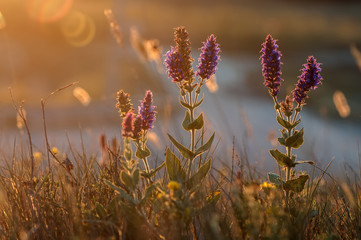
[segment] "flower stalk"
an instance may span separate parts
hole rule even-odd
[[[196,139],[197,131],[204,127],[203,113],[196,117],[195,109],[197,108],[203,103],[203,98],[199,100],[201,89],[204,84],[215,72],[220,58],[219,55],[220,50],[219,45],[216,41],[216,37],[212,34],[202,45],[197,71],[194,73],[191,64],[194,60],[191,56],[190,43],[188,33],[184,27],[177,27],[174,32],[176,47],[172,47],[166,54],[166,58],[164,62],[167,68],[168,76],[177,85],[180,90],[180,104],[187,110],[182,125],[184,129],[190,133],[190,144],[189,148],[185,147],[172,137],[169,135],[170,139],[180,152],[187,160],[186,166],[184,172],[185,177],[184,181],[190,180],[193,172],[192,169],[194,159],[202,153],[210,148],[214,135],[207,141],[208,145],[203,145],[197,149]],[[199,78],[195,81],[195,77]]]
[[[282,127],[281,133],[282,137],[278,138],[279,143],[285,147],[286,153],[283,153],[277,149],[270,150],[271,155],[282,168],[283,166],[285,173],[285,178],[273,173],[268,173],[270,182],[283,189],[286,194],[286,207],[289,208],[289,199],[291,191],[297,193],[302,191],[306,182],[309,178],[309,175],[301,173],[296,177],[293,173],[291,177],[292,170],[299,164],[304,163],[314,164],[310,161],[296,161],[296,155],[293,155],[293,150],[301,147],[304,141],[304,129],[298,130],[296,128],[301,121],[299,116],[307,98],[309,90],[316,89],[321,82],[322,78],[320,74],[321,70],[320,65],[313,56],[308,57],[307,62],[304,67],[294,90],[286,96],[285,100],[279,103],[277,98],[280,88],[282,79],[281,76],[281,62],[280,57],[282,56],[278,49],[277,41],[269,34],[262,45],[261,54],[262,72],[264,79],[264,84],[268,89],[271,96],[274,102],[277,119],[278,124]],[[294,102],[298,104],[294,109]]]

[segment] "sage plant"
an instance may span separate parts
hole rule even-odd
[[[186,185],[190,188],[194,187],[195,183],[199,183],[206,175],[211,167],[211,163],[210,159],[201,166],[201,163],[195,172],[192,168],[195,158],[210,148],[214,138],[214,133],[205,144],[201,146],[197,146],[196,141],[196,132],[204,127],[204,118],[201,112],[197,117],[195,110],[202,104],[204,97],[200,98],[201,89],[204,84],[215,72],[220,58],[219,56],[220,50],[219,45],[216,41],[216,37],[212,34],[203,44],[198,62],[197,72],[193,72],[192,63],[194,60],[191,55],[190,43],[188,33],[184,27],[177,27],[174,33],[176,46],[171,48],[166,54],[165,62],[169,78],[176,84],[180,91],[180,97],[179,102],[186,110],[184,119],[182,123],[183,128],[190,133],[190,146],[186,147],[169,134],[169,138],[173,144],[179,151],[182,156],[188,161],[183,165],[176,155],[169,149],[167,149],[166,156],[166,164],[170,180],[179,182]]]
[[[147,137],[147,132],[153,128],[153,124],[155,120],[156,116],[155,106],[153,104],[153,95],[150,90],[146,91],[144,100],[140,101],[140,105],[138,108],[138,112],[136,115],[134,112],[129,95],[128,93],[124,93],[123,90],[120,90],[117,95],[117,102],[116,107],[118,108],[120,115],[123,119],[122,124],[123,131],[122,136],[124,139],[124,156],[127,161],[131,161],[133,159],[132,146],[132,140],[136,147],[136,151],[135,156],[142,160],[145,168],[145,172],[143,175],[149,178],[153,175],[154,171],[152,172],[149,166],[147,158],[150,156],[151,152],[146,145]]]
[[[285,147],[285,152],[275,149],[270,150],[270,154],[285,171],[285,178],[283,179],[279,175],[272,173],[268,174],[270,182],[282,188],[286,191],[286,200],[288,203],[289,192],[301,192],[304,188],[305,183],[309,179],[309,175],[303,173],[296,176],[294,169],[297,164],[305,163],[314,164],[310,161],[297,161],[297,156],[292,153],[293,149],[301,147],[304,141],[304,129],[298,130],[296,128],[301,121],[300,113],[308,96],[308,92],[312,89],[316,89],[321,82],[322,78],[320,74],[321,70],[320,65],[313,56],[308,57],[307,62],[301,70],[302,74],[298,77],[299,79],[295,89],[285,97],[284,101],[279,102],[278,95],[282,81],[281,74],[281,54],[274,38],[269,34],[262,46],[261,53],[262,71],[264,78],[264,85],[269,89],[269,93],[274,100],[277,117],[276,117],[278,124],[282,127],[281,136],[277,141]],[[293,106],[296,101],[297,107]]]

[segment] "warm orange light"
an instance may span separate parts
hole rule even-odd
[[[346,98],[342,92],[337,90],[334,94],[333,96],[333,100],[337,110],[339,114],[342,118],[345,118],[349,116],[351,111],[351,110],[347,102]]]
[[[80,47],[88,45],[93,39],[95,35],[96,31],[95,23],[92,19],[81,12],[77,11],[72,11],[69,15],[64,18],[60,23],[61,30],[67,42],[71,45],[75,47]]]
[[[0,12],[0,30],[4,28],[5,28],[6,24],[3,14]]]
[[[86,90],[80,87],[76,87],[73,91],[74,98],[75,96],[83,106],[88,106],[91,100],[90,96]]]
[[[73,0],[29,0],[28,2],[27,9],[28,15],[33,19],[37,20],[38,22],[45,23],[56,22],[63,18],[70,10],[73,4]]]
[[[213,74],[210,78],[210,79],[206,81],[206,85],[209,90],[212,93],[216,93],[214,92],[218,91],[218,86],[216,76]]]

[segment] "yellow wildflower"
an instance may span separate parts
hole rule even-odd
[[[162,198],[164,195],[164,193],[159,192],[156,197],[158,199]]]
[[[56,147],[52,147],[51,152],[55,155],[57,155],[59,151]]]
[[[176,191],[180,189],[180,186],[178,182],[174,181],[170,181],[167,186],[168,188],[169,189],[173,191]]]
[[[40,152],[34,152],[33,154],[34,164],[35,162],[35,167],[39,166],[42,160],[42,153]]]
[[[275,185],[271,184],[267,182],[264,182],[259,186],[263,189],[268,189],[275,188]]]

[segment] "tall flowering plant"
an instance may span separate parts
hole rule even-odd
[[[309,179],[309,175],[300,173],[297,177],[294,170],[297,164],[305,163],[314,164],[310,161],[296,161],[297,156],[292,153],[292,150],[301,147],[304,141],[304,129],[298,130],[296,128],[301,121],[300,113],[308,97],[308,92],[312,89],[316,89],[321,82],[322,78],[320,74],[321,70],[320,65],[313,56],[308,57],[307,62],[301,72],[295,89],[287,95],[284,101],[279,102],[278,97],[282,80],[281,75],[281,54],[276,43],[277,41],[269,34],[262,46],[261,53],[262,71],[264,78],[264,85],[269,89],[269,93],[274,101],[278,124],[282,127],[281,136],[277,141],[285,147],[285,153],[276,149],[270,150],[270,154],[285,171],[285,178],[273,173],[268,174],[270,182],[282,188],[286,191],[286,199],[288,202],[289,192],[301,192],[304,188],[305,183]],[[296,107],[293,105],[296,101]]]
[[[180,104],[186,109],[184,119],[182,123],[183,128],[190,133],[190,146],[186,147],[169,134],[169,138],[173,144],[179,151],[182,156],[187,160],[186,164],[182,164],[178,157],[168,148],[166,152],[166,166],[168,171],[168,175],[171,181],[176,181],[186,185],[189,188],[193,188],[196,183],[199,184],[204,178],[208,172],[211,166],[211,160],[206,161],[203,165],[199,162],[197,169],[194,169],[194,160],[203,153],[211,148],[214,137],[214,133],[203,146],[197,146],[196,139],[196,132],[204,127],[204,117],[202,112],[197,117],[195,110],[202,104],[203,100],[200,96],[202,87],[205,83],[216,71],[218,63],[220,59],[219,55],[220,51],[219,45],[216,41],[216,37],[212,34],[203,44],[198,62],[198,66],[196,72],[193,71],[192,66],[193,59],[191,55],[190,43],[188,33],[184,27],[179,27],[175,29],[174,35],[175,47],[171,47],[167,54],[164,62],[167,69],[168,77],[176,84],[180,91]]]
[[[122,118],[122,126],[123,130],[122,135],[124,142],[124,150],[123,154],[127,163],[126,163],[129,177],[122,174],[124,182],[130,182],[125,179],[131,179],[134,174],[138,174],[134,178],[139,180],[139,170],[136,166],[137,162],[133,160],[132,141],[136,147],[135,156],[143,161],[145,172],[141,173],[150,181],[151,177],[161,168],[151,170],[149,166],[148,159],[151,153],[146,144],[147,140],[147,132],[152,129],[156,116],[155,106],[153,104],[153,95],[150,90],[146,91],[144,99],[140,101],[140,105],[138,108],[138,113],[135,113],[128,93],[126,93],[121,89],[117,94],[117,103],[116,105]]]

